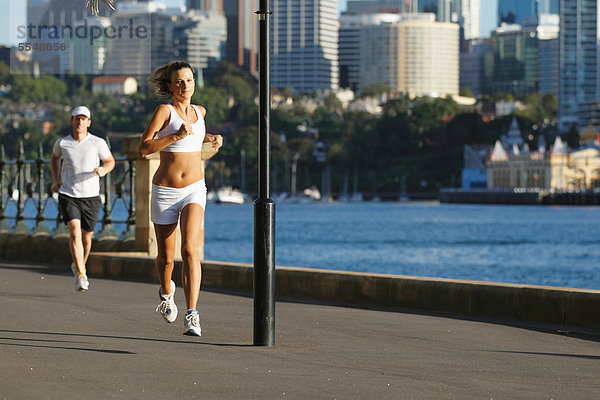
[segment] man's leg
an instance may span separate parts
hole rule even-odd
[[[69,247],[74,264],[77,268],[80,274],[85,274],[85,268],[84,245],[82,237],[81,221],[78,219],[71,219],[67,224],[69,231]],[[89,249],[88,252],[89,255]]]
[[[89,232],[82,229],[82,233],[83,253],[83,262],[84,268],[87,263],[88,258],[91,251],[92,244],[94,232]]]

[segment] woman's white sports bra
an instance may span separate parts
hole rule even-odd
[[[197,121],[191,125],[193,133],[180,140],[174,142],[160,151],[165,152],[197,152],[202,150],[202,146],[206,132],[205,123],[201,113],[197,106],[192,105],[197,115]],[[167,104],[170,109],[170,119],[168,125],[156,134],[156,138],[161,138],[175,133],[178,131],[182,124],[187,123],[177,113],[171,104]]]

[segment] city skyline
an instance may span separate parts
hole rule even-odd
[[[10,30],[17,25],[25,25],[26,21],[26,15],[27,1],[17,3],[9,0],[0,0],[0,8],[9,11],[0,15],[0,45],[16,45],[14,38],[12,39],[13,43],[11,43],[11,32],[14,37],[15,33]],[[490,32],[494,29],[497,18],[497,0],[483,0],[486,4],[482,4],[481,13],[480,33],[482,38],[486,38],[490,37]],[[185,0],[161,0],[169,6],[183,5]],[[338,15],[346,9],[347,0],[337,0],[338,8]]]

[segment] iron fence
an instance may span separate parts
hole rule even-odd
[[[67,232],[58,203],[58,195],[51,190],[52,179],[49,159],[44,159],[41,144],[38,149],[38,159],[25,159],[23,145],[20,141],[17,159],[13,160],[6,160],[4,147],[0,145],[0,232],[25,233],[32,234],[39,233],[58,234]],[[122,239],[135,237],[135,161],[126,157],[115,157],[115,169],[101,179],[101,196],[103,203],[97,229],[98,237],[117,237]],[[118,215],[113,215],[116,209]]]

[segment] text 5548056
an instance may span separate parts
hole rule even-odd
[[[65,51],[67,48],[66,43],[62,42],[41,42],[38,41],[34,42],[23,42],[18,44],[18,51],[29,51],[33,50],[40,51]]]

